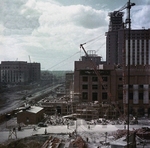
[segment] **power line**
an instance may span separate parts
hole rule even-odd
[[[48,69],[48,70],[51,69],[56,66],[60,64],[63,64],[61,63],[69,59],[79,53],[80,51],[77,52],[72,55],[68,57],[70,58],[67,58],[63,60],[49,68]]]
[[[103,35],[102,33],[101,35],[94,38],[86,42],[87,43],[91,42],[97,39]]]
[[[106,44],[104,43],[95,51],[97,52]]]

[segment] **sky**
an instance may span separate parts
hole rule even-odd
[[[102,60],[106,60],[106,38],[105,34],[108,30],[109,20],[108,13],[113,11],[118,10],[124,6],[128,0],[61,0],[0,0],[0,61],[21,61],[34,62],[41,63],[41,70],[74,70],[74,61],[79,61],[80,57],[84,55],[83,49],[80,49],[80,44],[86,43],[84,47],[86,51],[91,50],[95,50],[99,56],[102,56]],[[130,0],[137,4],[131,8],[131,25],[132,29],[142,29],[143,27],[146,29],[150,28],[150,19],[149,15],[150,11],[150,0]],[[126,12],[124,9],[125,14],[126,16]]]

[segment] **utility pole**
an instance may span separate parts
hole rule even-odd
[[[130,142],[129,135],[130,134],[129,130],[130,118],[129,118],[130,116],[129,111],[130,107],[129,103],[130,104],[129,100],[130,94],[130,48],[131,34],[131,24],[130,11],[131,7],[135,5],[135,3],[131,3],[130,0],[127,2],[127,17],[126,22],[128,25],[128,83],[127,81],[128,85],[128,93],[127,108],[127,147],[129,148],[130,146],[129,147]]]

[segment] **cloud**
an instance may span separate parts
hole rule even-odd
[[[150,10],[150,5],[140,5],[138,6],[137,6],[133,9],[132,16],[133,27],[138,28],[142,29],[141,28],[143,27],[146,28],[150,28],[150,16],[149,18]]]
[[[105,11],[92,9],[92,7],[83,6],[83,5],[76,6],[77,8],[78,9],[74,9],[72,10],[76,10],[76,14],[73,15],[73,17],[75,24],[82,26],[86,28],[91,28],[89,29],[101,27],[103,26],[106,26],[108,23],[106,19],[107,17],[107,13]]]
[[[79,51],[79,46],[80,44],[93,38],[95,38],[95,36],[99,36],[99,34],[103,33],[103,39],[95,44],[94,46],[89,49],[96,49],[101,46],[101,44],[105,42],[105,37],[104,39],[105,34],[103,31],[104,29],[107,30],[107,19],[106,12],[100,11],[95,10],[90,7],[79,5],[63,6],[50,3],[45,3],[41,2],[37,4],[36,8],[42,12],[41,16],[39,18],[39,22],[40,26],[36,29],[33,31],[32,35],[38,38],[38,43],[39,43],[44,47],[40,50],[44,50],[44,52],[48,53],[54,62],[57,59],[56,63],[62,59],[64,59]],[[89,13],[94,13],[89,18],[87,17],[91,14]],[[78,58],[75,59],[78,60],[80,55],[78,53]],[[103,22],[98,24],[97,23],[99,22],[97,21]],[[55,55],[52,58],[51,55]],[[75,58],[72,62],[73,64],[74,62]],[[92,20],[90,21],[88,23],[88,20]],[[105,55],[104,53],[104,57],[105,59]],[[83,21],[86,20],[85,22]],[[96,33],[99,32],[98,34]],[[103,53],[105,52],[104,50]]]
[[[14,59],[29,61],[28,56],[30,55],[32,62],[40,62],[43,68],[51,70],[61,69],[62,70],[69,69],[74,70],[74,61],[79,60],[80,56],[85,53],[79,48],[81,43],[88,43],[84,46],[86,50],[96,50],[99,52],[97,54],[102,56],[105,61],[105,33],[108,29],[109,18],[108,17],[108,13],[114,6],[119,7],[124,5],[124,0],[117,2],[119,0],[115,0],[114,4],[112,4],[107,0],[107,4],[104,0],[94,0],[96,1],[89,0],[85,1],[79,0],[73,2],[69,0],[5,0],[0,0],[0,48],[1,56],[0,54],[1,61],[6,60],[16,60]],[[132,19],[134,24],[142,27],[144,23],[148,28],[149,18],[149,10],[147,5],[143,9],[143,5],[139,4],[133,9],[134,15]],[[94,39],[91,43],[88,41]],[[146,16],[145,18],[141,16]]]
[[[25,6],[26,2],[28,3],[27,0],[19,0],[21,1],[15,0],[7,0],[3,1],[1,0],[0,18],[2,24],[4,25],[5,29],[3,33],[4,33],[4,35],[22,34],[30,34],[35,28],[39,26],[38,19],[39,15],[36,15],[37,12],[33,12],[34,10],[35,9],[30,9]]]
[[[26,62],[26,55],[27,55],[29,54],[25,51],[27,50],[23,50],[21,49],[19,43],[18,45],[19,39],[17,39],[13,37],[8,36],[6,37],[0,36],[0,54],[1,52],[0,57],[1,61],[11,61],[9,60],[16,61],[14,60],[19,59],[21,61],[25,60]]]

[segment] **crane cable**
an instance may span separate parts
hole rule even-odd
[[[77,52],[65,59],[54,65],[47,70],[51,69],[56,66],[69,59],[79,53],[81,51],[79,51]]]
[[[86,42],[87,43],[89,43],[94,41],[98,39],[104,35],[102,33],[101,35],[94,38]],[[92,44],[87,45],[89,46],[85,46],[88,47]]]

